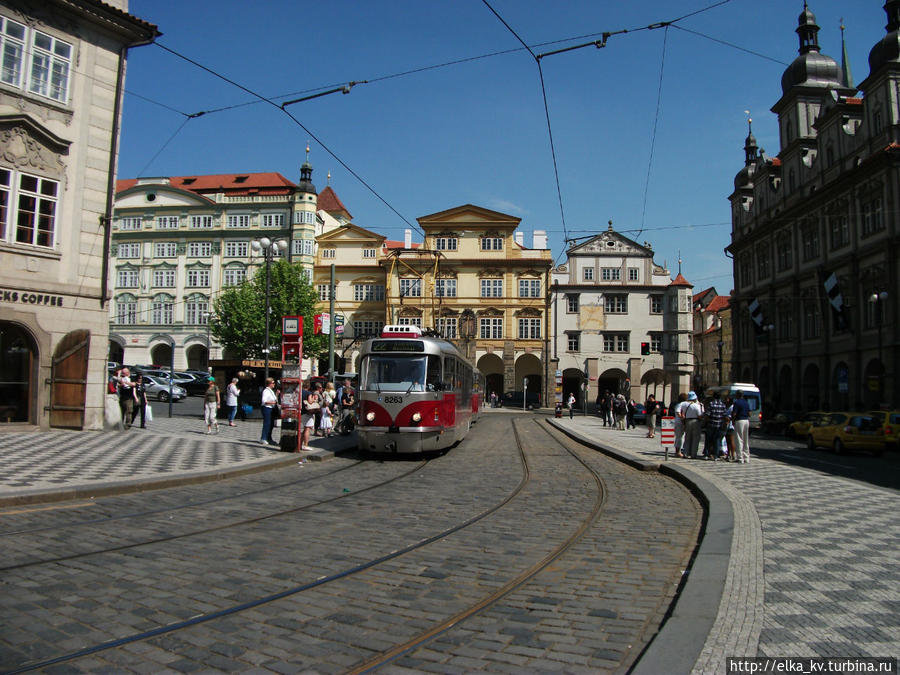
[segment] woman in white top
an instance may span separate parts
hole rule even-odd
[[[261,409],[263,417],[263,424],[261,438],[261,442],[266,445],[274,445],[275,441],[272,439],[273,417],[274,408],[277,403],[277,396],[275,392],[275,382],[273,378],[267,378],[265,387],[262,392],[261,403]]]
[[[239,381],[237,377],[234,377],[226,389],[226,406],[228,410],[228,418],[229,426],[236,426],[234,422],[237,408],[240,391],[237,385]]]

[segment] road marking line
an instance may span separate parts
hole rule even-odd
[[[858,468],[851,465],[845,465],[826,461],[813,458],[806,456],[784,454],[783,457],[786,457],[806,460],[831,466],[849,469]]]

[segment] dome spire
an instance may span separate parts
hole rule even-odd
[[[313,194],[316,194],[316,189],[312,182],[312,167],[309,161],[309,156],[310,148],[307,142],[306,151],[306,161],[301,165],[300,174],[300,181],[298,186],[301,191]]]
[[[755,162],[757,158],[758,145],[756,140],[752,133],[752,117],[749,116],[750,111],[746,109],[744,113],[748,115],[747,121],[748,125],[748,135],[745,141],[745,166],[748,166]]]
[[[804,54],[820,51],[817,35],[820,29],[816,22],[815,16],[809,9],[806,0],[804,2],[804,9],[798,19],[798,27],[796,31],[799,37],[800,42],[799,53]]]

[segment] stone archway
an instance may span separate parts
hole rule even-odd
[[[109,339],[108,354],[107,360],[110,362],[114,362],[121,365],[124,364],[124,355],[125,345],[124,340],[116,336],[111,335]]]
[[[832,373],[831,392],[831,409],[836,410],[851,410],[850,388],[849,384],[851,380],[849,366],[844,362],[838,362],[834,367]]]
[[[515,363],[515,385],[517,391],[524,389],[524,378],[528,377],[527,391],[532,392],[537,392],[540,396],[543,405],[543,381],[541,360],[532,353],[527,353],[520,356]]]
[[[164,343],[160,343],[153,346],[150,351],[151,360],[151,364],[155,366],[160,366],[168,368],[172,361],[172,357],[173,347]]]
[[[210,356],[209,355],[209,350],[205,345],[194,343],[186,349],[187,365],[187,370],[208,370]]]
[[[778,386],[772,398],[776,412],[793,410],[795,406],[793,399],[793,392],[794,388],[793,381],[793,373],[792,368],[788,365],[783,365],[778,376]]]
[[[863,377],[861,397],[866,409],[875,410],[879,408],[885,399],[883,392],[884,370],[882,364],[876,357],[868,362],[865,368]]]
[[[502,359],[496,354],[490,353],[480,357],[477,362],[477,368],[484,374],[486,381],[486,394],[489,398],[492,392],[496,393],[498,398],[504,393],[504,368]]]
[[[670,394],[667,385],[669,380],[666,372],[660,369],[652,369],[642,374],[641,381],[641,392],[631,392],[631,396],[638,402],[646,401],[650,394],[654,395],[655,399],[663,403],[668,406],[667,399]]]
[[[575,368],[568,368],[563,370],[562,395],[562,399],[563,403],[567,402],[570,394],[574,394],[576,399],[576,408],[581,409],[583,404],[583,395],[582,384],[584,381],[584,374],[582,370]]]
[[[0,321],[0,424],[15,423],[36,423],[35,415],[37,390],[37,364],[39,363],[37,343],[29,330],[20,324]]]
[[[597,387],[598,392],[602,394],[603,392],[608,391],[613,394],[623,393],[622,386],[625,380],[628,377],[626,372],[618,368],[611,368],[604,371],[598,376]]]

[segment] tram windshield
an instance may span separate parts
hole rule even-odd
[[[360,390],[387,391],[434,391],[441,389],[441,366],[440,357],[433,355],[410,356],[390,355],[370,355],[363,360],[360,376]]]

